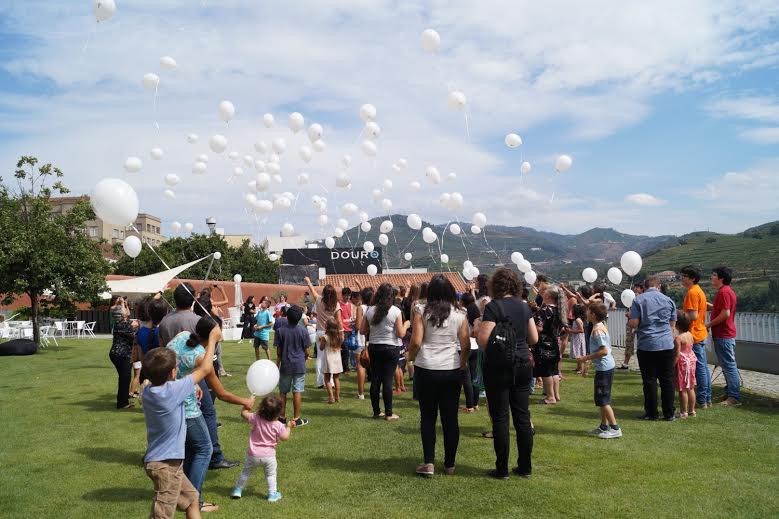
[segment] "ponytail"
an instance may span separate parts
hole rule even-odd
[[[207,315],[202,317],[197,323],[195,327],[195,331],[191,333],[189,338],[186,343],[187,346],[191,348],[199,344],[203,344],[207,339],[212,330],[217,326],[221,327],[222,323],[221,319],[217,317]]]
[[[195,333],[191,333],[187,341],[186,342],[186,346],[192,348],[200,344],[201,342],[201,338]]]

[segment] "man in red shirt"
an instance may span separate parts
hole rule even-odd
[[[706,328],[711,330],[716,353],[726,381],[725,392],[721,404],[727,406],[740,406],[740,379],[735,356],[735,347],[736,329],[734,320],[736,311],[737,299],[736,294],[730,286],[732,279],[732,271],[726,267],[718,267],[712,270],[711,279],[712,286],[718,290],[713,305],[711,305],[710,322],[706,324]]]

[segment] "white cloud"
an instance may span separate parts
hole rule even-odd
[[[707,201],[708,206],[742,216],[761,219],[776,218],[777,214],[777,200],[779,200],[779,159],[773,159],[764,161],[751,168],[744,171],[726,173],[714,181],[707,184],[703,192],[696,192],[691,194]]]
[[[667,202],[660,199],[650,194],[644,193],[638,193],[634,194],[626,195],[625,200],[626,202],[635,204],[643,206],[653,207],[663,205]]]
[[[763,127],[761,128],[757,128],[744,130],[739,133],[739,136],[743,139],[760,144],[779,144],[779,127]]]
[[[710,102],[706,107],[709,112],[718,117],[728,117],[768,123],[775,123],[779,122],[779,99],[767,96],[744,96],[732,98],[721,98]]]

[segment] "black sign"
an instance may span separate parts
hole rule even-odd
[[[326,269],[327,274],[365,274],[368,265],[376,265],[378,274],[382,272],[382,247],[377,247],[369,253],[360,248],[335,248],[331,249],[321,248],[284,249],[282,255],[282,265],[310,265],[314,264],[321,268]]]

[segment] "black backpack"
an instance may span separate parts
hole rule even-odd
[[[519,357],[517,349],[518,342],[516,332],[511,320],[505,313],[500,301],[494,300],[498,310],[497,320],[489,338],[488,345],[486,349],[486,357],[487,363],[491,371],[508,371],[512,372],[518,361]]]

